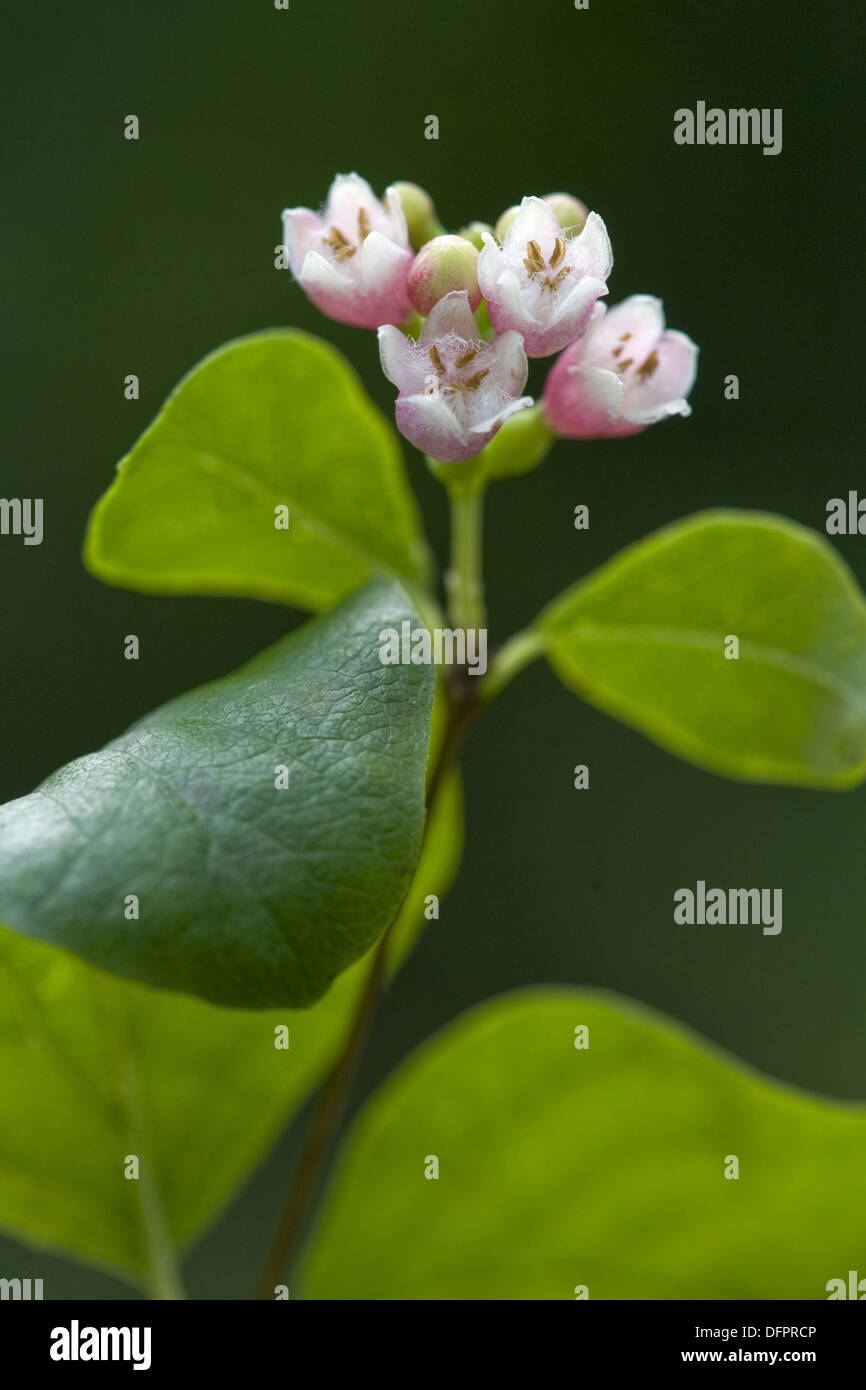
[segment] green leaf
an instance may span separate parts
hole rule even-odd
[[[270,331],[231,342],[204,359],[177,387],[156,419],[118,467],[118,477],[93,512],[84,557],[93,574],[109,583],[154,593],[214,593],[270,599],[315,609],[328,607],[376,574],[399,577],[410,590],[424,582],[430,563],[415,504],[407,485],[399,442],[393,427],[370,401],[344,358],[325,342],[299,332]],[[289,530],[275,528],[275,507],[289,508]]]
[[[564,682],[597,706],[637,728],[664,747],[704,767],[736,778],[834,788],[854,785],[866,776],[866,602],[847,566],[822,536],[784,519],[760,513],[713,511],[686,518],[629,548],[553,602],[536,626],[549,658]],[[739,659],[725,658],[726,639],[738,638]]]
[[[99,967],[154,985],[193,993],[217,1003],[248,1007],[309,1004],[379,936],[398,911],[418,857],[424,821],[425,766],[435,679],[433,667],[381,664],[379,631],[418,619],[400,587],[376,579],[327,616],[312,620],[236,673],[174,700],[141,721],[99,753],[80,759],[52,775],[35,793],[0,808],[0,921],[22,933],[66,946]],[[132,894],[139,900],[137,921],[126,917]]]
[[[60,1247],[87,1259],[145,1279],[155,1293],[170,1283],[174,1248],[189,1241],[214,1217],[293,1111],[331,1065],[370,965],[371,952],[338,978],[322,1000],[306,1010],[249,1011],[221,1008],[181,995],[122,980],[87,965],[69,953],[0,928],[0,1226],[31,1243]],[[455,772],[445,782],[431,817],[413,886],[391,939],[399,959],[418,930],[425,893],[445,894],[459,861],[461,824],[460,780]],[[133,1153],[141,1159],[140,1181],[124,1178],[124,1159]],[[288,1050],[275,1048],[275,1028],[288,1027]]]
[[[484,1004],[423,1046],[369,1103],[343,1152],[330,1200],[308,1255],[302,1296],[317,1299],[573,1299],[582,1284],[593,1299],[822,1299],[828,1281],[862,1265],[866,1220],[861,1194],[866,1155],[866,1109],[807,1096],[760,1077],[660,1016],[603,993],[550,989],[518,992]],[[424,1180],[433,1155],[439,1160],[439,1177]],[[733,1155],[739,1161],[739,1178],[724,1176]],[[588,1048],[577,1048],[580,1026],[588,1028]]]

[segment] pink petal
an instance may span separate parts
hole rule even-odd
[[[570,354],[564,353],[556,362],[548,377],[543,396],[544,413],[551,427],[560,435],[571,438],[596,438],[611,434],[619,413],[623,396],[623,383],[620,375],[614,371],[578,363],[570,365],[567,359]]]
[[[688,415],[691,411],[686,399],[696,379],[698,347],[687,335],[673,330],[667,330],[657,344],[658,365],[653,374],[644,380],[639,377],[628,386],[623,407],[623,414],[629,421],[645,425],[674,414]]]
[[[291,269],[295,278],[299,279],[305,256],[310,252],[320,249],[325,228],[319,216],[307,208],[300,207],[291,209],[285,209],[282,214],[284,234],[284,243],[287,247]]]
[[[603,320],[593,325],[592,337],[587,340],[585,360],[609,367],[615,367],[617,362],[631,359],[639,365],[646,360],[661,338],[665,325],[662,302],[653,296],[634,295],[609,309]]]
[[[470,441],[460,427],[453,413],[441,396],[429,396],[421,394],[398,398],[395,411],[397,427],[404,436],[419,449],[432,457],[445,462],[457,462],[469,457],[479,449],[478,441]]]

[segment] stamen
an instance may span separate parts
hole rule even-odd
[[[632,336],[631,332],[626,332],[619,338],[618,342],[624,343],[628,341]]]
[[[465,382],[465,388],[469,390],[476,390],[484,379],[489,373],[489,369],[481,369]]]
[[[623,372],[634,362],[634,358],[630,357],[626,359],[618,364],[618,370]]]
[[[429,357],[437,372],[444,372],[444,366],[437,348],[434,343],[429,349],[428,352]]]
[[[369,213],[366,208],[361,207],[358,212],[358,223],[361,242],[370,234],[371,228]]]
[[[654,349],[650,354],[642,365],[638,370],[638,375],[647,380],[655,372],[659,365],[658,352]]]
[[[554,250],[550,258],[549,264],[551,269],[555,269],[565,257],[566,251],[565,241],[561,237],[557,237],[555,243]]]
[[[545,263],[538,243],[534,240],[529,240],[526,246],[527,255],[524,259],[524,264],[529,272],[530,276],[545,269]]]
[[[551,291],[555,291],[559,286],[567,275],[571,273],[573,267],[567,266],[561,268],[554,277],[546,276],[543,282],[543,287]]]
[[[348,240],[340,230],[335,225],[331,225],[327,235],[322,238],[325,243],[331,246],[335,250],[339,248],[350,244]]]
[[[328,234],[322,238],[323,243],[329,246],[332,250],[336,260],[342,260],[355,255],[356,249],[336,226],[332,225],[329,229]]]
[[[461,368],[467,365],[477,354],[477,349],[471,346],[455,363],[455,368]]]

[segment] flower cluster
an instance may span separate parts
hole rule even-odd
[[[633,434],[672,414],[690,414],[687,398],[695,379],[698,347],[684,334],[666,329],[661,300],[635,294],[609,310],[601,301],[614,263],[604,220],[567,193],[527,198],[501,215],[495,227],[475,222],[453,236],[439,225],[430,197],[412,183],[390,186],[380,202],[364,179],[352,174],[336,176],[321,215],[303,207],[284,211],[284,238],[292,273],[311,300],[327,315],[346,324],[378,329],[382,371],[397,388],[396,422],[404,436],[435,460],[453,464],[478,455],[508,417],[534,404],[524,393],[529,359],[557,356],[545,384],[540,407],[546,427],[557,436],[586,439]]]

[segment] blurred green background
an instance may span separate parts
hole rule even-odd
[[[693,414],[623,442],[558,445],[540,472],[497,487],[489,497],[486,547],[492,639],[528,622],[548,597],[655,527],[708,505],[771,509],[823,531],[826,500],[863,484],[854,443],[863,394],[857,370],[862,236],[852,184],[861,115],[853,9],[756,0],[734,6],[702,0],[595,0],[582,12],[568,0],[440,0],[434,5],[295,0],[282,12],[269,0],[93,1],[82,9],[50,0],[7,16],[4,48],[3,495],[46,499],[43,546],[0,538],[1,800],[24,794],[59,764],[100,746],[153,706],[236,665],[303,619],[297,612],[249,601],[151,598],[104,587],[84,573],[79,552],[89,509],[180,375],[220,342],[271,325],[296,325],[336,341],[389,413],[394,391],[379,373],[374,335],[326,322],[273,262],[284,205],[320,205],[334,172],[358,170],[380,191],[395,178],[428,186],[447,225],[494,218],[526,192],[571,191],[604,215],[616,254],[609,303],[638,291],[663,296],[668,321],[702,346]],[[863,1044],[866,876],[862,850],[866,789],[840,795],[733,784],[683,764],[578,701],[540,664],[526,672],[476,729],[466,759],[468,839],[459,881],[384,1005],[353,1097],[355,1106],[417,1041],[472,1003],[511,986],[552,981],[607,987],[654,1005],[776,1078],[836,1096],[866,1098],[866,1049]],[[247,1289],[262,1258],[297,1137],[291,1132],[186,1263],[191,1295],[225,1299]],[[784,888],[784,932],[773,939],[754,929],[675,928],[672,893],[696,882]],[[708,105],[784,108],[783,153],[772,159],[755,147],[680,148],[673,143],[673,111],[704,99]],[[111,1278],[0,1240],[2,1270],[45,1279],[49,1297],[130,1296]],[[447,550],[444,500],[416,454],[408,461],[440,559]],[[866,537],[833,540],[866,583]],[[591,791],[573,791],[572,767],[589,763]],[[122,637],[139,634],[142,660],[122,660]],[[590,505],[590,531],[572,529],[576,503]],[[141,377],[141,400],[123,399],[125,374]],[[141,140],[123,139],[123,117],[139,115]],[[723,399],[726,374],[739,375],[740,401]],[[425,115],[439,115],[440,140],[424,139]]]

